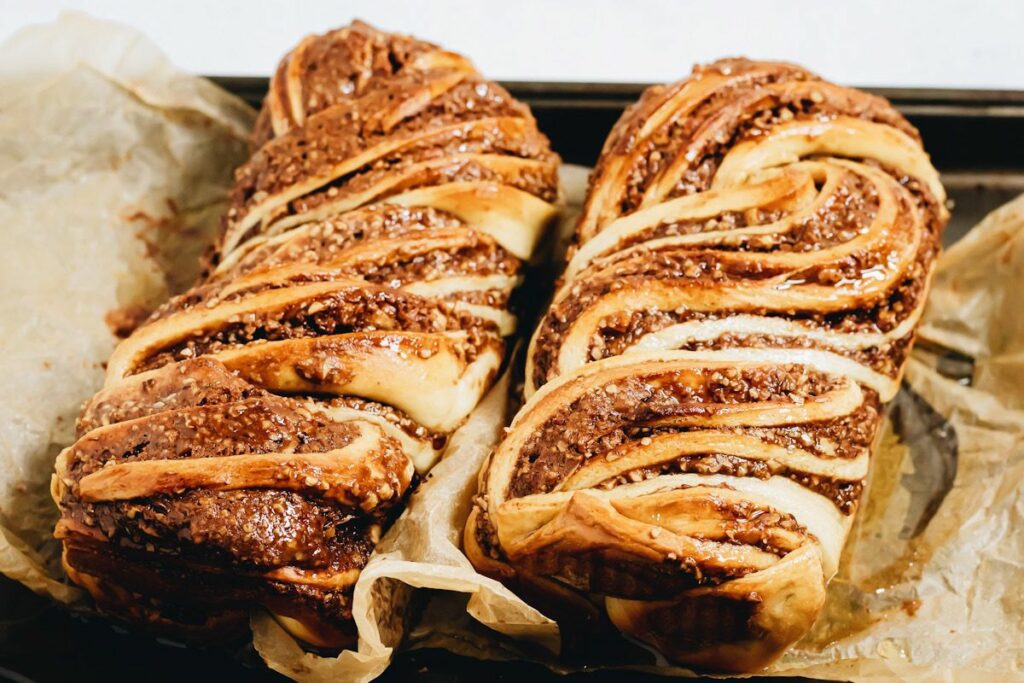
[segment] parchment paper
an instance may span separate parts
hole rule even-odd
[[[128,27],[67,14],[57,22],[20,31],[0,48],[0,378],[0,572],[63,602],[73,602],[81,593],[63,581],[52,531],[57,514],[48,490],[55,454],[73,440],[75,418],[81,406],[101,384],[104,365],[116,341],[115,331],[129,329],[144,313],[196,279],[199,255],[215,235],[233,168],[247,157],[244,139],[254,114],[244,103],[202,79],[177,71],[156,48]]]

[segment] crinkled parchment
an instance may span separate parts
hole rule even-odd
[[[889,432],[873,466],[867,504],[846,547],[840,573],[831,584],[825,613],[812,633],[774,668],[781,673],[835,679],[965,680],[1020,680],[1024,675],[1024,384],[1024,321],[1020,299],[1024,286],[1024,195],[993,212],[941,257],[916,348],[906,373],[905,386],[892,411]]]
[[[47,491],[56,453],[74,439],[74,421],[81,405],[102,384],[103,366],[117,341],[113,329],[122,328],[197,278],[199,255],[215,235],[234,167],[247,157],[245,137],[254,115],[246,104],[202,79],[177,71],[153,45],[129,28],[76,15],[66,15],[57,22],[21,31],[0,48],[0,378],[0,572],[65,603],[75,600],[80,592],[61,580],[57,545],[51,535],[57,512]]]
[[[212,238],[233,167],[246,158],[243,138],[253,115],[245,105],[203,80],[176,71],[154,47],[129,29],[75,15],[48,26],[23,31],[0,49],[0,371],[0,412],[0,571],[41,592],[70,603],[79,593],[62,581],[51,534],[55,513],[47,491],[54,454],[73,439],[73,416],[101,382],[103,364],[116,341],[109,324],[151,307],[195,278],[198,254]],[[867,495],[816,628],[767,673],[841,680],[1018,680],[1024,667],[1024,325],[1020,299],[1024,286],[1024,204],[1023,197],[995,212],[941,257],[918,345],[874,463]],[[307,653],[264,613],[253,615],[254,644],[273,669],[305,681],[366,682],[383,671],[396,647],[443,647],[468,656],[496,659],[533,659],[557,669],[558,626],[500,584],[476,573],[460,551],[462,530],[481,466],[507,419],[509,382],[506,375],[452,439],[450,447],[382,541],[356,586],[354,613],[361,632],[358,649],[333,658]],[[565,178],[570,203],[581,200],[584,174],[572,168]],[[652,657],[631,664],[652,671]],[[661,667],[662,674],[688,675],[685,670]]]

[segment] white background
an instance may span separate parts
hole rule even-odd
[[[687,73],[693,63],[730,55],[785,59],[801,63],[829,78],[849,84],[877,86],[966,87],[1024,89],[1024,1],[1020,0],[800,0],[789,2],[778,0],[478,0],[470,3],[451,0],[309,0],[305,2],[261,2],[257,0],[97,0],[89,1],[0,0],[0,40],[26,24],[55,19],[61,9],[78,9],[100,17],[119,20],[141,30],[165,50],[177,65],[197,73],[221,75],[269,75],[280,56],[305,34],[341,25],[357,16],[387,29],[413,33],[469,55],[483,72],[496,79],[643,82],[674,80]]]

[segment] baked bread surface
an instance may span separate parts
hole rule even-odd
[[[713,670],[754,671],[764,667],[809,630],[818,615],[864,489],[885,406],[899,388],[947,218],[944,190],[913,126],[880,97],[829,83],[795,65],[728,59],[695,69],[689,79],[648,89],[612,129],[594,172],[562,282],[528,349],[524,405],[486,467],[464,537],[467,554],[478,569],[515,587],[560,621],[567,641],[578,640],[585,659],[592,626],[606,621],[682,664]]]
[[[229,638],[246,628],[251,606],[267,607],[289,631],[310,645],[334,649],[352,645],[351,590],[376,543],[416,482],[443,453],[449,436],[466,419],[493,380],[516,322],[507,305],[523,264],[555,211],[557,161],[527,108],[478,74],[467,59],[411,37],[385,33],[359,23],[304,40],[280,63],[252,136],[252,158],[238,170],[223,233],[202,282],[164,305],[117,347],[108,364],[105,386],[85,407],[78,423],[78,439],[57,461],[52,493],[62,512],[57,530],[68,575],[92,594],[101,609],[176,637]]]

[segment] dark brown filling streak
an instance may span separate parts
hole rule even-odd
[[[793,120],[813,120],[824,121],[841,115],[850,116],[895,127],[919,140],[918,133],[887,105],[873,99],[867,101],[867,105],[858,110],[850,109],[850,100],[833,103],[828,100],[832,93],[822,89],[822,102],[816,102],[804,93],[795,93],[800,99],[790,101],[782,99],[791,94],[766,91],[756,87],[780,82],[778,75],[758,80],[755,84],[728,85],[718,90],[686,117],[675,121],[665,130],[658,131],[656,141],[647,141],[648,151],[641,156],[643,167],[635,167],[629,175],[619,208],[620,215],[629,214],[638,208],[646,190],[691,142],[697,133],[702,133],[709,121],[715,121],[718,132],[710,137],[707,148],[702,150],[665,199],[670,199],[707,190],[725,152],[741,142],[763,136],[775,125]],[[744,108],[734,105],[737,97],[744,101]],[[743,90],[746,94],[736,96],[736,90]]]
[[[64,500],[70,518],[93,529],[105,538],[111,549],[148,555],[149,561],[179,560],[185,562],[211,565],[244,572],[259,573],[287,566],[334,573],[361,567],[372,550],[369,524],[387,525],[396,511],[391,507],[377,511],[371,517],[355,517],[349,512],[300,493],[268,489],[242,489],[233,491],[190,490],[180,494],[154,496],[128,501],[88,503],[72,498]]]
[[[861,227],[874,219],[878,205],[877,193],[872,185],[856,177],[847,177],[813,214],[792,225],[786,232],[745,238],[725,236],[705,245],[694,245],[693,249],[712,249],[723,252],[798,252],[817,251],[848,242],[858,235]],[[753,217],[749,216],[747,211],[730,211],[699,220],[665,221],[621,240],[616,246],[616,251],[621,251],[654,239],[699,234],[715,231],[730,231],[776,223],[791,214],[788,210],[760,207],[752,209]],[[616,258],[612,255],[607,262],[614,263]]]
[[[148,321],[154,321],[182,311],[201,306],[213,307],[219,304],[234,302],[258,293],[307,283],[334,281],[345,278],[361,279],[372,285],[398,288],[413,283],[453,277],[501,275],[516,276],[521,263],[495,244],[477,240],[475,244],[452,249],[436,249],[402,259],[388,261],[377,259],[350,264],[330,272],[301,272],[274,282],[265,282],[234,290],[228,296],[219,296],[225,287],[234,284],[225,279],[197,288],[172,300]],[[268,271],[286,264],[275,264],[267,267]],[[473,293],[460,293],[469,296]]]
[[[159,412],[137,419],[118,423],[89,433],[72,446],[67,459],[68,474],[74,482],[101,469],[109,463],[176,460],[291,451],[297,454],[324,452],[344,447],[352,442],[360,430],[354,423],[336,423],[315,412],[303,410],[297,401],[266,395],[246,400],[195,406]]]
[[[308,120],[302,128],[296,128],[262,148],[236,172],[236,185],[232,194],[230,219],[237,221],[244,217],[255,196],[261,192],[271,195],[303,182],[380,143],[413,138],[423,131],[490,118],[525,118],[521,106],[512,106],[505,100],[485,96],[494,89],[483,87],[484,96],[477,95],[477,88],[484,83],[464,82],[434,100],[429,107],[387,131],[365,128],[365,111],[373,111],[374,107],[360,105],[377,103],[355,103],[351,106],[341,105]],[[496,129],[471,134],[483,136],[476,140],[448,133],[449,141],[435,139],[389,155],[393,164],[404,156],[441,145],[476,143],[514,156],[542,160],[553,159],[552,154],[546,150],[547,138],[534,131],[520,139],[508,140]],[[469,98],[475,102],[471,109],[464,108]],[[388,162],[379,159],[376,164]]]
[[[385,204],[374,204],[298,227],[306,228],[305,234],[282,244],[258,246],[243,257],[231,271],[220,275],[224,279],[248,273],[253,270],[297,262],[319,264],[329,261],[338,253],[365,242],[406,237],[415,237],[417,233],[439,229],[454,229],[467,227],[461,220],[446,212],[427,207],[409,207]]]
[[[160,617],[184,625],[203,626],[210,616],[225,610],[242,610],[246,617],[249,604],[261,604],[276,612],[300,618],[309,613],[345,629],[351,617],[351,598],[353,587],[334,589],[267,579],[254,574],[238,573],[239,567],[209,564],[183,557],[171,557],[162,552],[81,540],[77,538],[68,539],[68,562],[72,567],[132,592],[137,601],[127,609],[140,607],[158,612]],[[357,566],[363,566],[373,549],[367,535],[352,526],[345,537],[338,536],[339,545],[345,545],[351,558],[362,558]],[[105,610],[118,612],[118,604],[102,604]],[[241,626],[248,627],[246,618]]]
[[[622,193],[619,208],[620,215],[628,214],[637,208],[644,193],[652,180],[672,164],[678,154],[702,125],[714,115],[716,111],[734,101],[734,93],[787,80],[807,80],[812,75],[802,70],[793,69],[782,72],[769,72],[751,75],[725,83],[684,116],[674,113],[668,125],[656,130],[652,136],[638,142],[636,135],[652,114],[669,100],[683,86],[683,82],[660,88],[656,87],[648,89],[637,103],[627,108],[606,142],[593,177],[601,178],[606,160],[625,155],[639,159],[628,175],[627,184]],[[641,151],[636,144],[644,146]]]
[[[455,309],[452,304],[388,290],[373,291],[353,288],[328,295],[292,303],[282,309],[255,313],[245,319],[225,324],[214,330],[197,330],[187,339],[154,350],[130,372],[134,374],[182,360],[240,347],[256,342],[270,342],[378,330],[399,330],[409,332],[466,331],[468,336],[467,343],[458,347],[466,352],[465,360],[471,363],[480,350],[498,334],[494,323]],[[312,303],[323,307],[313,313],[309,312]]]
[[[428,430],[399,409],[392,406],[354,396],[323,396],[309,395],[301,399],[274,394],[242,379],[214,359],[200,357],[175,364],[165,368],[170,374],[156,378],[147,378],[134,388],[123,387],[117,392],[88,404],[76,424],[76,439],[95,429],[104,426],[176,410],[241,402],[263,397],[307,413],[311,407],[327,409],[345,407],[381,417],[413,438],[428,442],[436,449],[444,448],[448,434]]]
[[[514,175],[497,172],[477,160],[458,160],[441,167],[421,169],[373,198],[373,202],[380,202],[406,191],[449,183],[491,181],[510,186],[550,202],[557,200],[557,164],[549,163],[542,170],[518,169]],[[263,219],[262,223],[271,224],[283,218],[302,213],[366,189],[402,169],[395,166],[387,168],[365,167],[344,175],[280,207]],[[244,242],[262,232],[264,228],[258,223],[250,228],[238,242]]]
[[[738,456],[712,452],[703,454],[688,456],[654,466],[633,469],[597,484],[597,488],[610,489],[618,485],[648,480],[665,474],[692,473],[756,478],[766,480],[773,476],[784,476],[831,500],[844,515],[852,515],[856,510],[863,487],[863,482],[859,480],[850,481],[806,473],[784,467],[773,467],[769,462],[749,460]]]
[[[226,296],[219,295],[238,275],[255,273],[295,264],[321,265],[329,262],[334,255],[365,240],[378,239],[396,239],[408,234],[414,242],[418,233],[431,229],[421,223],[410,225],[389,226],[378,224],[372,229],[362,228],[358,220],[348,231],[337,230],[331,225],[329,234],[323,235],[326,226],[316,235],[295,245],[285,246],[280,254],[277,247],[258,249],[248,256],[230,273],[210,283],[195,287],[160,306],[145,322],[150,323],[199,306],[213,307],[218,304],[232,302],[260,292],[299,284],[334,280],[347,277],[359,278],[378,286],[399,287],[414,281],[424,281],[444,277],[502,275],[516,276],[522,263],[489,236],[466,228],[470,244],[454,248],[435,249],[408,257],[390,261],[377,259],[354,263],[330,273],[299,273],[277,282],[256,284],[232,292]],[[381,209],[387,214],[441,213],[419,207],[412,209],[377,205],[369,208],[375,216]],[[443,228],[462,227],[462,222],[453,221]],[[395,253],[383,258],[395,258]]]
[[[371,186],[380,179],[392,174],[399,173],[414,165],[459,154],[480,154],[499,155],[525,159],[534,159],[527,152],[533,150],[534,145],[524,146],[521,138],[491,137],[485,133],[481,138],[453,135],[447,141],[429,140],[413,148],[399,150],[375,160],[370,164],[338,178],[310,193],[292,201],[291,205],[294,212],[305,211],[358,190]],[[554,189],[538,184],[531,193],[552,201]]]
[[[650,279],[679,279],[686,286],[720,286],[726,282],[764,279],[777,275],[778,271],[763,268],[741,269],[711,253],[696,251],[671,252],[653,251],[633,259],[625,269],[613,271],[614,277],[589,279],[584,271],[568,296],[551,309],[544,319],[535,343],[533,381],[538,388],[548,380],[564,335],[586,308],[610,292],[632,286],[642,289]],[[874,306],[823,314],[812,311],[772,311],[754,308],[731,310],[732,315],[744,313],[791,319],[826,330],[848,333],[861,332],[884,333],[894,329],[914,311],[927,283],[925,277],[938,253],[938,242],[933,238],[923,240],[916,259],[907,274]],[[620,354],[644,335],[685,321],[718,319],[716,314],[677,309],[673,311],[637,311],[610,321],[598,332],[605,347],[591,343],[591,360]],[[901,366],[913,334],[888,345],[856,352],[834,349],[837,353],[868,362],[879,372],[893,377]],[[833,284],[844,277],[856,278],[860,272],[874,264],[873,260],[862,261],[854,255],[841,269],[834,265],[805,271],[800,275],[824,285]],[[937,224],[937,214],[930,211],[927,215],[933,227]],[[935,228],[927,233],[932,236],[939,234]]]
[[[510,498],[550,491],[587,460],[605,453],[629,440],[628,429],[656,425],[658,421],[683,416],[715,415],[715,404],[733,405],[741,403],[769,401],[787,401],[798,405],[836,387],[837,379],[802,366],[792,365],[728,369],[696,368],[691,371],[700,379],[696,385],[674,383],[670,376],[658,374],[620,378],[573,401],[545,422],[523,448],[507,494]],[[781,439],[792,433],[806,447],[798,433],[782,431],[793,428],[775,428]],[[843,434],[839,441],[855,444],[854,434]],[[849,423],[839,420],[833,427],[850,427]]]
[[[287,90],[287,71],[297,67],[304,97],[303,112],[308,117],[335,105],[358,98],[381,87],[381,79],[390,80],[399,74],[414,76],[418,73],[407,69],[409,63],[422,54],[439,50],[434,44],[402,36],[390,36],[388,40],[381,40],[378,31],[355,21],[352,27],[331,32],[310,43],[300,56],[292,54],[280,62],[272,82],[272,92],[268,92],[267,99],[275,98],[284,103],[289,101]],[[270,108],[265,99],[252,136],[251,148],[253,152],[274,136],[270,120]],[[296,125],[289,106],[285,106],[290,124]],[[300,59],[300,64],[295,64],[294,59]]]
[[[303,104],[307,117],[338,102],[365,94],[383,79],[389,79],[396,75],[408,73],[409,63],[422,55],[440,49],[433,44],[408,37],[395,35],[384,41],[375,39],[376,30],[360,31],[358,21],[338,40],[322,39],[313,41],[302,54],[298,74],[307,98]]]

